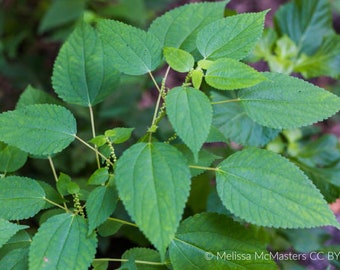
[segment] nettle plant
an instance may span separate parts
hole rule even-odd
[[[340,109],[340,98],[325,90],[303,80],[279,73],[257,71],[241,61],[251,52],[262,35],[266,11],[224,17],[224,10],[227,0],[222,2],[189,4],[172,10],[154,20],[147,31],[112,20],[98,19],[93,26],[84,22],[80,23],[62,47],[55,63],[52,79],[54,90],[64,102],[89,108],[93,138],[81,138],[77,133],[77,122],[71,111],[41,92],[31,87],[26,89],[16,109],[0,114],[1,165],[2,177],[0,181],[0,218],[1,270],[17,266],[32,269],[86,269],[92,264],[97,269],[105,269],[109,261],[122,262],[121,269],[278,269],[273,260],[259,254],[267,254],[268,238],[264,236],[266,228],[309,228],[327,225],[340,227],[323,196],[310,179],[288,158],[262,148],[283,130],[306,126],[329,117]],[[133,127],[111,127],[100,135],[96,134],[93,106],[102,102],[115,90],[121,73],[132,76],[148,75],[158,91],[153,117],[143,136],[132,142]],[[56,170],[53,157],[70,145],[75,139],[95,152],[98,168],[88,178],[87,185],[83,188],[69,176]],[[98,242],[97,234],[108,236],[115,234],[121,225],[137,227],[155,248],[133,248],[125,252],[121,258],[95,258]],[[223,204],[223,215],[209,211],[183,215],[196,176],[206,174],[216,188],[214,202]],[[48,158],[55,180],[54,188],[42,179],[38,180],[12,174],[26,162],[27,154],[32,158]],[[158,140],[159,123],[169,119],[174,135],[165,141]],[[166,86],[169,71],[187,74],[183,82],[170,89]],[[224,142],[221,146],[229,150],[221,157],[214,154],[205,143]],[[29,229],[24,220],[35,216],[39,218],[39,229],[35,232]],[[125,220],[114,214],[118,201],[122,202],[128,215]],[[127,140],[131,143],[120,155],[116,155],[116,147]],[[245,146],[240,150],[229,149],[230,140]],[[155,70],[164,74],[160,83],[153,76]],[[238,255],[222,259],[218,257],[222,252]],[[25,245],[17,244],[25,240]]]

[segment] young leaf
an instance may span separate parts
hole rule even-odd
[[[47,93],[41,90],[35,88],[30,85],[29,85],[20,96],[20,97],[16,105],[16,109],[19,109],[24,107],[28,105],[41,104],[55,104],[60,105],[61,102]]]
[[[169,92],[166,98],[166,104],[168,117],[176,132],[187,146],[191,149],[196,159],[201,147],[207,138],[209,133],[212,120],[212,107],[208,98],[203,92],[191,87],[176,87]]]
[[[95,255],[97,243],[96,235],[93,233],[88,237],[87,223],[83,217],[66,213],[51,217],[46,222],[42,224],[38,231],[33,238],[29,253],[29,268],[38,270],[43,269],[88,269]]]
[[[192,80],[193,87],[197,89],[200,89],[200,85],[201,86],[204,75],[203,71],[199,67],[199,69],[192,70],[191,74],[192,78],[191,80]]]
[[[262,34],[265,15],[267,11],[257,13],[239,14],[216,21],[207,25],[198,33],[196,43],[198,49],[202,56],[210,60],[215,60],[219,58],[230,58],[238,60],[242,59],[247,56],[254,47]]]
[[[114,211],[118,200],[118,196],[117,192],[115,188],[111,186],[99,186],[90,192],[86,204],[86,208],[88,217],[89,227],[89,234],[97,227],[103,223]]]
[[[99,168],[92,174],[88,180],[88,184],[91,185],[101,185],[105,183],[108,179],[109,177],[109,173],[107,168]]]
[[[327,225],[340,226],[319,191],[313,184],[297,167],[281,156],[272,152],[255,148],[250,148],[245,150],[235,153],[219,164],[216,181],[218,193],[225,207],[233,213],[251,223],[262,226],[269,226],[287,228],[308,228]],[[258,198],[260,193],[261,199]]]
[[[217,89],[222,90],[234,90],[253,86],[261,82],[266,80],[266,77],[249,66],[238,61],[231,59],[220,59],[213,62],[206,71],[205,80],[209,85]]]
[[[138,143],[129,148],[118,160],[116,170],[116,183],[119,195],[131,217],[142,231],[155,247],[159,250],[163,261],[167,246],[173,238],[181,218],[186,201],[189,195],[190,185],[190,172],[185,159],[181,153],[174,147],[163,143]]]
[[[219,19],[223,18],[225,5],[230,1],[221,1],[213,3],[194,3],[182,6],[169,11],[162,16],[154,20],[149,28],[149,32],[156,36],[164,47],[170,47],[179,48],[190,52],[194,51],[196,47],[195,42],[197,34],[204,26]]]
[[[140,75],[145,74],[156,69],[160,63],[162,58],[162,47],[158,40],[153,34],[120,22],[112,20],[100,20],[98,23],[98,30],[106,47],[106,58],[110,59],[117,69],[126,74],[131,75]]]
[[[0,217],[6,219],[12,220],[16,220],[25,219],[31,217],[37,213],[44,208],[45,204],[45,193],[43,189],[38,182],[32,179],[23,177],[15,176],[10,176],[4,178],[0,180]]]
[[[150,249],[146,248],[133,248],[128,250],[122,255],[122,259],[126,259],[129,261],[122,263],[121,269],[131,269],[133,268],[125,268],[127,267],[131,267],[131,263],[135,268],[133,269],[139,270],[164,270],[169,269],[163,264],[162,266],[161,261],[160,254],[155,250]],[[158,263],[160,264],[151,265],[153,264],[148,264],[148,262],[154,263]]]
[[[27,153],[26,153],[15,147],[10,146],[0,142],[0,172],[13,172],[17,170],[23,166],[26,163],[27,159]]]
[[[335,78],[339,78],[340,74],[340,69],[338,68],[340,65],[340,35],[328,35],[323,41],[323,42],[314,55],[310,56],[302,55],[296,64],[294,68],[294,72],[299,72],[306,78],[316,77],[321,76],[329,76]]]
[[[274,20],[276,29],[280,35],[287,35],[295,42],[302,52],[310,55],[314,53],[321,44],[324,37],[332,33],[332,16],[330,8],[329,1],[325,0],[295,0],[293,1],[281,6],[279,10],[275,14]]]
[[[56,93],[65,101],[69,103],[85,106],[92,106],[104,100],[115,88],[119,79],[119,74],[114,67],[114,60],[108,58],[104,53],[104,45],[95,30],[89,25],[85,23],[80,23],[62,47],[55,62],[53,71],[52,82]]]
[[[26,152],[36,155],[48,156],[61,151],[69,145],[74,140],[76,132],[76,122],[74,116],[65,108],[57,105],[41,104],[36,105],[30,105],[18,110],[5,112],[0,115],[0,139],[7,144],[15,146]]]
[[[111,142],[115,144],[119,144],[127,141],[131,136],[134,129],[135,128],[113,128],[115,129],[107,130],[104,132],[105,136],[110,138]]]
[[[261,125],[278,129],[285,128],[289,129],[309,125],[329,117],[336,113],[340,108],[340,98],[327,91],[302,80],[282,74],[276,73],[264,73],[268,80],[250,88],[246,89],[240,91],[238,96],[248,116]]]
[[[21,225],[15,224],[1,218],[0,219],[0,248],[14,235],[20,230],[24,229],[29,228],[29,227],[25,225]]]
[[[266,127],[260,125],[255,122],[247,115],[241,103],[239,102],[227,102],[229,103],[214,104],[213,107],[214,111],[213,116],[213,126],[217,127],[220,132],[227,138],[239,144],[247,146],[262,146],[266,144],[273,139],[279,134],[279,130]],[[238,97],[233,93],[227,93],[221,94],[216,92],[212,92],[212,98],[213,102],[220,102],[234,100]]]
[[[183,221],[180,226],[173,241],[171,243],[169,249],[170,261],[175,269],[212,269],[216,270],[231,269],[250,269],[254,270],[277,269],[277,267],[273,261],[265,258],[269,255],[266,249],[266,244],[254,237],[256,233],[254,229],[244,227],[223,215],[212,213],[202,213],[194,216]],[[262,254],[262,259],[259,255]]]
[[[77,183],[73,182],[72,181],[71,177],[63,173],[61,173],[58,179],[58,181],[56,185],[58,192],[63,196],[71,194],[75,194],[79,193],[80,189],[79,185]]]
[[[186,72],[190,71],[193,67],[195,61],[193,56],[189,53],[183,50],[171,47],[165,47],[163,50],[165,58],[166,61],[173,70],[180,72]]]

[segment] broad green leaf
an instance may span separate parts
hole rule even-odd
[[[20,97],[16,105],[16,109],[19,109],[24,107],[28,105],[41,104],[58,104],[62,103],[50,95],[48,93],[41,90],[35,88],[30,85],[29,85],[20,96]]]
[[[119,144],[127,141],[131,136],[134,129],[135,128],[115,128],[113,129],[104,131],[106,132],[104,133],[106,137],[109,137],[110,141],[115,144]]]
[[[79,193],[80,189],[79,185],[76,183],[72,181],[71,177],[63,173],[61,173],[56,184],[57,189],[59,193],[63,196],[71,194],[75,194]]]
[[[6,242],[7,243],[3,245],[0,250],[0,258],[2,258],[7,254],[12,251],[18,249],[24,249],[29,248],[30,245],[32,240],[31,237],[26,230],[20,230]]]
[[[278,154],[265,150],[254,148],[251,148],[235,153],[219,164],[216,181],[218,193],[225,207],[237,216],[251,223],[262,226],[267,226],[287,228],[309,228],[318,226],[331,225],[339,227],[339,225],[320,192],[306,176],[293,164]]]
[[[189,195],[190,185],[190,172],[185,159],[181,153],[175,148],[167,144],[157,143],[139,143],[134,145],[124,152],[117,162],[116,173],[116,183],[119,195],[132,219],[134,220],[140,229],[159,251],[164,261],[165,250],[174,236],[180,221],[186,201]]]
[[[212,107],[208,98],[203,92],[191,87],[176,87],[169,92],[166,98],[166,106],[169,119],[176,132],[183,141],[192,151],[196,159],[197,159],[198,152],[207,138],[210,130],[212,119]]]
[[[27,153],[26,153],[15,147],[7,145],[1,142],[0,143],[0,172],[5,172],[5,173],[9,172],[13,172],[17,170],[23,166],[26,162],[27,160]]]
[[[114,187],[110,186],[100,186],[92,190],[88,197],[86,204],[86,211],[88,216],[89,228],[89,234],[97,227],[106,221],[106,219],[114,212],[118,200],[118,196],[117,192]]]
[[[156,69],[160,63],[162,58],[162,47],[158,40],[153,34],[120,22],[112,20],[100,20],[97,25],[100,36],[105,44],[106,56],[119,71],[129,75],[143,75]]]
[[[5,255],[5,256],[1,258],[0,263],[0,269],[13,270],[27,270],[28,268],[28,248],[19,248],[21,249],[16,249],[12,250]]]
[[[276,29],[280,35],[288,35],[297,45],[301,51],[309,55],[313,54],[321,44],[323,37],[333,32],[332,27],[332,16],[328,0],[295,0],[281,6],[275,14],[274,20]]]
[[[130,267],[133,267],[137,270],[164,270],[169,269],[163,264],[162,266],[160,255],[156,250],[154,250],[146,248],[133,248],[128,250],[122,255],[122,259],[125,259],[129,261],[122,263],[122,267],[118,269],[134,269]],[[145,264],[141,263],[143,262],[159,263],[159,265],[154,265],[145,263]]]
[[[29,253],[29,269],[34,269],[38,270],[43,269],[88,269],[96,253],[97,241],[95,233],[88,236],[87,224],[84,218],[79,216],[67,213],[58,215],[52,217],[42,224],[38,231],[33,238]]]
[[[321,45],[316,52],[312,56],[302,55],[298,60],[294,68],[294,72],[299,72],[306,78],[316,77],[321,76],[329,76],[335,78],[339,78],[340,74],[339,65],[340,67],[340,35],[328,35],[323,41]]]
[[[226,216],[213,213],[202,213],[194,216],[183,221],[180,226],[169,248],[170,261],[175,269],[212,269],[216,270],[233,269],[249,269],[253,270],[278,269],[273,260],[267,259],[269,254],[266,250],[266,244],[255,237],[256,232],[254,228],[242,226]]]
[[[93,270],[107,270],[109,265],[109,262],[107,261],[93,261],[92,264]]]
[[[101,185],[105,183],[109,178],[109,173],[107,168],[99,168],[92,174],[88,180],[88,184],[91,185]]]
[[[222,90],[234,90],[253,86],[261,82],[266,80],[266,77],[249,66],[238,61],[231,59],[225,59],[220,59],[212,63],[206,71],[205,80],[209,85],[217,89]]]
[[[0,219],[0,248],[14,235],[20,230],[27,228],[29,228],[29,227],[25,225],[21,225],[15,224],[1,218]]]
[[[316,122],[321,121],[335,114],[340,108],[340,98],[323,89],[302,80],[282,74],[276,73],[264,73],[268,80],[250,88],[246,89],[240,91],[238,97],[248,116],[261,125],[278,129],[285,128],[289,129],[309,125]]]
[[[173,47],[182,49],[191,52],[195,50],[196,46],[195,42],[197,34],[204,26],[219,19],[223,18],[225,6],[230,1],[220,1],[213,3],[193,3],[179,7],[169,11],[162,16],[155,19],[150,26],[149,31],[150,32],[155,35],[164,47]]]
[[[25,219],[33,216],[41,210],[45,205],[45,193],[43,189],[38,182],[32,179],[24,177],[14,176],[11,176],[0,179],[0,217],[6,219],[12,220],[16,220]]]
[[[267,11],[261,12],[235,15],[214,22],[207,25],[198,33],[196,43],[198,49],[202,56],[210,60],[215,60],[221,58],[230,58],[238,60],[246,57],[255,46],[257,42],[261,37],[264,25],[264,18]]]
[[[52,81],[54,89],[58,96],[68,103],[77,104],[83,106],[92,106],[102,101],[115,90],[119,79],[119,74],[114,65],[114,60],[109,58],[105,55],[103,42],[98,36],[97,32],[89,25],[85,23],[81,23],[69,37],[61,49],[55,62],[53,72]]]
[[[36,105],[30,105],[18,110],[10,111],[0,114],[0,140],[8,144],[19,148],[22,150],[35,155],[40,155],[47,156],[61,151],[69,145],[74,140],[76,132],[76,122],[74,116],[65,108],[57,105],[41,104]]]
[[[166,61],[173,70],[180,72],[186,72],[190,71],[193,67],[195,62],[194,57],[189,53],[183,50],[172,47],[165,47],[163,50],[165,59]]]
[[[113,235],[124,225],[120,222],[116,222],[118,221],[111,219],[107,219],[106,221],[97,228],[99,236],[105,237]]]
[[[212,101],[217,103],[213,105],[214,112],[213,115],[213,126],[217,127],[220,132],[227,138],[239,144],[247,146],[262,146],[266,144],[277,136],[279,132],[279,130],[262,126],[253,121],[246,113],[242,105],[236,101],[237,97],[236,93],[224,93],[224,95],[216,92],[212,92]],[[236,102],[227,102],[235,99]]]

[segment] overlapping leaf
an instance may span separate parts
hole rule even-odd
[[[266,77],[249,66],[238,61],[231,59],[224,58],[213,62],[209,67],[206,72],[205,79],[208,84],[213,87],[220,90],[234,90],[253,86],[267,79]]]
[[[88,269],[95,255],[97,243],[96,235],[93,233],[88,237],[87,224],[83,217],[66,213],[51,217],[46,222],[42,224],[38,231],[33,238],[29,253],[29,269],[34,269],[38,270],[43,269]]]
[[[211,60],[215,60],[219,58],[230,58],[238,60],[247,56],[254,47],[262,34],[264,23],[264,19],[266,12],[265,10],[264,12],[243,14],[233,16],[222,19],[209,24],[200,31],[197,36],[196,44],[199,51],[203,57]]]
[[[41,104],[36,105],[30,105],[14,111],[10,111],[0,114],[0,140],[10,145],[15,146],[26,152],[36,155],[42,155],[47,156],[61,151],[69,145],[74,140],[76,132],[76,122],[74,116],[65,108],[57,105]]]
[[[168,269],[165,265],[161,265],[160,258],[160,254],[156,251],[151,249],[145,248],[133,248],[128,250],[122,255],[122,259],[128,260],[127,262],[123,263],[120,269],[122,270],[125,269],[146,270],[164,270]],[[155,265],[149,264],[147,262],[155,263],[156,264]],[[160,265],[156,265],[158,262],[159,264]],[[142,263],[145,262],[147,263]]]
[[[194,3],[182,6],[172,10],[159,17],[153,21],[148,31],[155,35],[164,47],[171,47],[180,48],[189,52],[192,52],[196,47],[195,41],[197,34],[203,27],[211,22],[223,18],[225,5],[230,1],[219,1],[221,2],[207,3]]]
[[[56,60],[54,66],[52,81],[55,91],[61,98],[67,102],[84,106],[92,106],[104,100],[108,95],[112,93],[119,79],[119,73],[115,68],[114,64],[115,60],[108,58],[105,54],[103,41],[99,38],[97,33],[92,27],[85,23],[81,23],[74,31],[62,47]]]
[[[214,112],[213,117],[213,126],[217,127],[220,132],[227,138],[237,143],[248,146],[263,146],[278,135],[279,130],[266,127],[260,125],[250,118],[246,113],[241,103],[239,102],[228,102],[224,103],[218,104],[213,105]],[[237,98],[237,95],[235,93],[221,94],[216,92],[212,92],[212,98],[213,102],[220,102],[232,100]]]
[[[140,75],[145,74],[157,68],[161,61],[162,57],[162,48],[158,39],[151,33],[117,21],[111,20],[100,20],[98,23],[98,30],[105,45],[106,56],[119,71],[129,75]]]
[[[329,208],[319,191],[307,177],[295,166],[287,160],[279,155],[272,152],[255,148],[251,148],[235,153],[219,164],[216,181],[218,193],[225,207],[238,216],[256,225],[289,228],[309,228],[318,226],[331,225],[339,227],[334,215]]]
[[[261,125],[273,128],[294,128],[309,125],[316,122],[321,121],[335,114],[340,108],[340,98],[327,91],[302,80],[282,74],[276,73],[264,73],[268,80],[245,90],[240,90],[238,97],[248,116]]]
[[[207,138],[209,133],[212,120],[212,108],[209,99],[203,92],[191,87],[176,87],[169,92],[166,99],[167,113],[170,121],[177,133],[186,145],[192,150],[196,159],[199,150]]]
[[[193,56],[189,53],[183,50],[171,47],[165,47],[164,50],[164,55],[166,60],[170,67],[176,71],[181,72],[186,72],[190,71],[193,67],[195,61]]]
[[[24,177],[14,176],[10,176],[0,180],[0,218],[12,220],[16,220],[23,219],[31,217],[37,213],[44,208],[45,204],[45,193],[43,189],[38,182],[32,179]]]
[[[23,225],[15,224],[8,221],[0,218],[0,248],[17,232],[20,230],[27,228],[29,227],[25,225]]]
[[[22,151],[19,149],[15,147],[7,145],[1,142],[0,143],[0,172],[11,172],[15,171],[20,168],[26,163],[27,157],[27,153]]]
[[[271,269],[278,269],[272,260],[264,259],[269,255],[266,250],[266,245],[254,236],[256,232],[251,228],[246,228],[235,222],[225,216],[213,213],[203,213],[189,218],[182,222],[169,248],[170,261],[174,269],[212,269],[216,270],[233,269],[250,269],[254,270]],[[262,254],[262,259],[259,255]]]
[[[189,194],[190,186],[190,172],[185,159],[181,153],[174,147],[163,143],[138,143],[127,149],[117,162],[116,173],[116,183],[119,195],[131,217],[155,247],[159,250],[164,261],[165,250],[174,236],[183,212],[184,206]]]

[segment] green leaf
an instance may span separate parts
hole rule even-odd
[[[309,78],[323,76],[329,76],[335,78],[339,78],[340,74],[339,65],[340,67],[340,35],[328,35],[323,41],[321,45],[315,53],[311,56],[302,55],[298,60],[294,68],[294,72],[300,72],[305,78]]]
[[[110,219],[108,219],[96,229],[98,229],[98,234],[103,237],[111,236],[112,235],[116,234],[118,230],[122,227],[123,224],[114,220]]]
[[[119,74],[114,65],[114,61],[106,56],[104,50],[104,44],[94,29],[86,23],[81,23],[69,37],[61,49],[55,62],[53,72],[52,83],[56,93],[65,101],[69,103],[85,106],[92,106],[102,101],[114,91],[119,79]]]
[[[145,248],[133,248],[128,250],[122,255],[122,259],[125,259],[129,261],[127,262],[122,263],[122,265],[120,269],[134,269],[130,267],[132,263],[135,270],[155,270],[159,269],[160,270],[164,270],[168,269],[166,266],[161,264],[160,254],[156,251],[151,249]],[[146,264],[149,262],[154,263],[159,263],[159,265]],[[141,261],[142,261],[146,262],[145,264],[141,263]]]
[[[29,85],[20,96],[20,97],[16,105],[16,109],[19,109],[24,107],[28,105],[41,104],[58,104],[62,103],[47,93],[41,90],[35,88],[30,85]]]
[[[143,75],[156,69],[160,63],[162,58],[162,47],[158,40],[153,34],[120,22],[112,20],[100,20],[97,25],[99,33],[106,47],[106,56],[119,71],[129,75]]]
[[[5,255],[5,256],[1,258],[0,263],[0,269],[13,270],[24,270],[28,269],[28,248],[19,248],[21,249],[16,249],[12,250]]]
[[[119,144],[127,141],[131,136],[134,129],[135,128],[115,128],[113,129],[104,131],[106,132],[104,133],[106,137],[109,137],[110,141],[115,144]]]
[[[43,189],[45,193],[45,197],[49,200],[56,203],[62,203],[66,201],[61,197],[61,196],[52,186],[45,182],[41,181],[37,181],[39,184]],[[44,209],[48,209],[49,208],[54,207],[56,206],[46,201],[45,204]]]
[[[213,3],[194,3],[182,6],[171,10],[154,20],[149,28],[149,32],[156,36],[164,47],[169,47],[180,48],[189,52],[194,51],[196,47],[195,42],[197,34],[204,26],[218,19],[223,18],[225,5],[230,1],[220,1]]]
[[[29,228],[29,226],[15,224],[1,218],[0,219],[0,248],[14,235],[20,230],[27,228]]]
[[[7,254],[12,251],[18,249],[24,249],[29,248],[30,245],[32,240],[30,236],[26,231],[27,230],[20,230],[6,242],[7,243],[3,245],[0,250],[0,258],[2,258]],[[27,270],[27,265],[26,268]]]
[[[0,217],[6,219],[12,220],[21,219],[25,219],[33,216],[41,210],[45,205],[45,193],[43,189],[38,182],[32,179],[24,177],[14,176],[11,176],[0,179]]]
[[[54,0],[48,10],[43,17],[40,23],[38,31],[40,34],[47,31],[57,28],[66,24],[74,21],[80,18],[84,11],[85,7],[85,0],[75,0],[71,1],[67,0]],[[62,14],[62,16],[59,15]]]
[[[93,138],[88,142],[90,142],[97,146],[98,147],[100,147],[106,144],[107,142],[106,137],[103,135],[99,135]]]
[[[9,172],[13,172],[17,170],[23,166],[26,163],[27,159],[27,153],[26,153],[15,147],[10,146],[0,142],[0,172],[5,172],[5,173]]]
[[[234,214],[251,223],[262,226],[269,226],[287,228],[308,228],[326,225],[340,226],[319,191],[305,175],[293,164],[281,156],[270,151],[253,148],[250,148],[245,150],[235,153],[219,164],[216,181],[218,193],[225,207]]]
[[[212,100],[217,103],[213,105],[214,112],[213,115],[213,126],[217,127],[220,132],[227,138],[239,144],[247,146],[263,146],[273,139],[279,134],[279,130],[262,126],[258,124],[247,115],[241,103],[239,102],[227,102],[227,101],[235,100],[238,96],[234,93],[227,93],[221,94],[216,92],[212,92]],[[226,103],[217,104],[220,102],[226,102]]]
[[[205,77],[206,82],[211,86],[217,89],[222,90],[234,90],[253,86],[261,82],[266,80],[266,77],[249,66],[238,61],[231,59],[219,59],[211,64],[207,70]]]
[[[173,70],[180,72],[186,72],[190,71],[193,67],[195,62],[194,57],[189,53],[183,50],[171,47],[165,47],[163,50],[165,59],[166,61]]]
[[[173,238],[180,221],[186,201],[189,195],[190,185],[190,172],[185,159],[181,153],[174,147],[163,143],[138,143],[129,148],[118,160],[116,170],[116,183],[119,195],[132,219],[133,219],[141,230],[151,242],[160,252],[164,261],[165,250]]]
[[[212,119],[212,107],[208,98],[203,92],[191,87],[176,87],[169,92],[166,98],[167,113],[170,121],[176,132],[183,141],[193,152],[196,160],[199,150],[207,138],[210,130]]]
[[[73,182],[72,181],[71,177],[63,173],[60,173],[60,175],[56,184],[57,189],[59,193],[63,196],[71,194],[75,194],[79,193],[80,189],[79,185],[77,183]]]
[[[192,80],[193,87],[197,89],[201,89],[200,88],[204,75],[203,71],[200,69],[196,69],[191,72]]]
[[[169,248],[170,261],[175,269],[212,269],[216,270],[233,269],[250,269],[254,270],[273,269],[278,269],[273,261],[265,258],[269,255],[266,249],[266,244],[254,236],[256,233],[254,228],[250,227],[245,227],[237,223],[223,215],[212,213],[202,213],[189,218],[182,222]]]
[[[330,8],[329,1],[325,0],[295,0],[281,6],[275,14],[274,20],[276,29],[281,36],[285,34],[289,36],[297,45],[301,51],[309,55],[313,54],[321,44],[323,37],[333,32],[332,28],[332,16]]]
[[[196,43],[198,49],[202,56],[210,60],[215,60],[219,58],[230,58],[238,60],[246,57],[255,46],[262,34],[265,15],[267,11],[262,12],[234,15],[214,22],[206,26],[198,33]]]
[[[340,98],[323,89],[302,80],[282,74],[276,73],[264,73],[268,80],[250,88],[239,91],[239,99],[249,117],[261,125],[277,129],[284,128],[289,129],[308,125],[325,119],[336,113],[340,108]]]
[[[96,253],[97,241],[95,233],[88,237],[87,224],[83,217],[66,213],[58,215],[52,217],[42,224],[38,231],[33,238],[29,253],[29,268],[38,270],[43,269],[88,269]]]
[[[92,174],[88,180],[88,184],[91,185],[101,185],[105,183],[108,179],[109,177],[109,173],[107,168],[99,168]]]
[[[30,105],[18,110],[5,112],[0,115],[0,137],[2,141],[8,144],[19,148],[22,150],[35,155],[42,155],[47,156],[61,151],[69,145],[74,140],[76,132],[76,122],[74,116],[68,110],[61,106],[45,104],[41,104],[37,105]]]
[[[88,217],[89,227],[89,233],[91,233],[95,228],[104,223],[107,218],[114,212],[118,200],[118,196],[117,192],[114,187],[110,186],[100,186],[91,191],[88,197],[86,204],[86,208]]]

